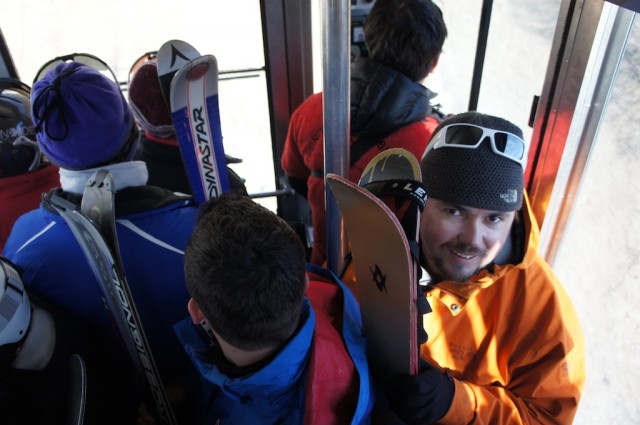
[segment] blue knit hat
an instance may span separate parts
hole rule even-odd
[[[137,137],[132,133],[135,129],[133,116],[127,102],[116,84],[96,70],[86,65],[76,62],[64,62],[59,64],[33,85],[31,100],[32,115],[37,129],[37,139],[43,153],[53,162],[63,168],[70,169],[86,169],[105,164],[130,160],[135,150]]]

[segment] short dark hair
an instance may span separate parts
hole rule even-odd
[[[412,80],[418,82],[427,77],[433,67],[435,61],[441,52],[447,33],[447,29],[440,8],[430,0],[377,0],[366,19],[364,26],[365,42],[369,52],[369,57],[404,74]]]
[[[241,349],[248,350],[264,348],[277,343],[283,343],[292,335],[299,323],[305,290],[305,253],[301,240],[291,226],[271,211],[247,197],[234,194],[227,194],[202,203],[199,217],[186,249],[184,261],[186,284],[191,295],[215,331],[227,342]]]

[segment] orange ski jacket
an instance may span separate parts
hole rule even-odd
[[[566,292],[552,270],[538,253],[539,230],[525,194],[523,209],[526,239],[526,251],[521,264],[495,266],[493,273],[483,270],[463,284],[446,281],[430,287],[425,294],[433,310],[422,319],[429,339],[421,348],[421,358],[448,371],[455,381],[455,392],[453,402],[448,412],[438,423],[445,424],[571,424],[576,413],[585,380],[585,357],[583,336],[576,312]]]

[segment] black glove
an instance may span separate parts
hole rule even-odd
[[[441,419],[448,411],[452,404],[455,386],[453,380],[447,372],[442,372],[425,363],[421,362],[424,367],[418,375],[398,375],[392,378],[386,386],[385,392],[391,409],[404,421],[408,424],[413,425],[434,423]]]

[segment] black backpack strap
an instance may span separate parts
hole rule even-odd
[[[369,150],[378,143],[382,141],[382,138],[360,138],[351,144],[350,151],[350,167],[353,167],[358,160]],[[324,169],[320,170],[309,170],[312,177],[320,178],[324,178]]]
[[[360,158],[369,150],[375,145],[383,140],[382,138],[373,138],[359,137],[355,142],[351,144],[350,151],[350,166],[353,167]]]

